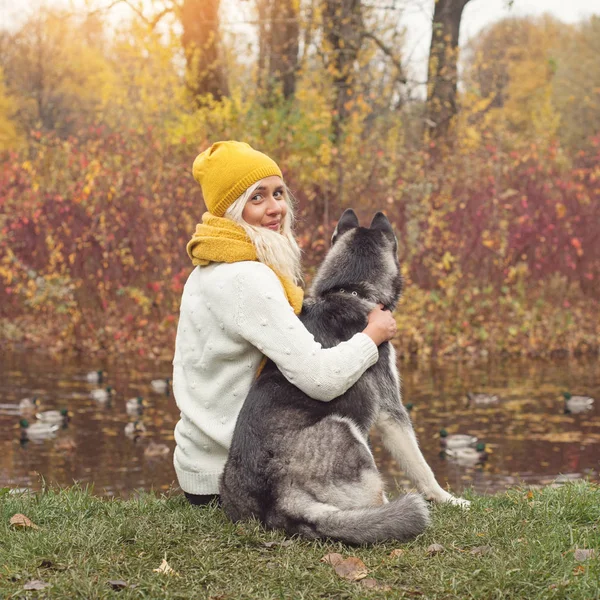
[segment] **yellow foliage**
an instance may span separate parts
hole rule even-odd
[[[13,118],[17,110],[17,104],[14,98],[8,94],[4,81],[3,69],[0,66],[0,150],[4,150],[16,147],[21,141],[21,137],[18,132],[16,124]]]
[[[561,123],[560,114],[554,102],[554,88],[557,65],[555,56],[558,48],[569,34],[564,25],[550,18],[546,17],[538,20],[510,18],[493,24],[470,46],[470,57],[465,78],[467,91],[461,99],[464,112],[461,116],[462,127],[461,132],[463,145],[473,147],[475,134],[487,129],[495,130],[497,138],[502,139],[508,134],[543,145],[556,138]]]

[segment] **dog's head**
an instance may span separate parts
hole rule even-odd
[[[394,310],[402,290],[402,280],[397,254],[397,240],[390,222],[382,212],[376,213],[368,228],[360,227],[357,216],[352,209],[347,209],[342,215],[332,236],[332,246],[318,272],[312,287],[312,295],[319,296],[334,290],[356,291],[358,295],[373,302],[382,304],[389,310]]]

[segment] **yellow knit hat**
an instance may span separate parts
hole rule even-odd
[[[276,163],[266,155],[250,147],[247,143],[235,141],[219,141],[197,156],[193,164],[193,176],[201,187],[205,203],[209,212],[218,217],[222,217],[230,205],[247,189],[255,183],[263,178],[276,175],[282,177],[281,171]]]

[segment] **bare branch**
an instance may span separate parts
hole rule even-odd
[[[130,8],[134,13],[152,29],[156,27],[162,18],[169,14],[176,12],[180,7],[176,2],[172,2],[170,6],[166,7],[152,18],[151,19],[147,18],[139,8],[129,0],[115,0],[108,5],[94,10],[89,13],[91,15],[109,11],[116,6],[120,4],[124,4]]]
[[[398,72],[398,80],[402,83],[407,83],[407,79],[404,73],[403,67],[401,63],[395,56],[391,49],[387,46],[376,36],[372,33],[365,31],[362,34],[364,38],[371,39],[382,51],[385,55],[389,57],[396,68]]]
[[[106,6],[100,7],[89,12],[88,14],[91,16],[101,13],[107,12],[109,11],[116,6],[126,1],[127,0],[114,0],[113,2]]]

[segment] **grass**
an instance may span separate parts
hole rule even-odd
[[[495,496],[464,495],[473,501],[469,512],[450,506],[432,507],[432,526],[421,536],[408,544],[388,543],[367,547],[351,547],[333,542],[309,542],[295,537],[289,544],[264,545],[285,540],[283,532],[267,532],[256,523],[231,524],[220,509],[190,507],[179,493],[158,497],[147,493],[126,501],[97,498],[89,491],[75,487],[32,494],[13,494],[0,489],[0,598],[27,597],[72,598],[210,598],[214,600],[278,598],[310,599],[325,598],[453,598],[502,599],[566,598],[570,600],[600,598],[600,487],[590,483],[576,483],[540,490],[515,489]],[[360,583],[344,580],[319,559],[332,551],[362,559],[371,577],[387,589],[371,589]],[[24,514],[40,528],[15,528],[8,523],[15,512]],[[35,579],[51,584],[42,591],[24,591],[24,584]],[[169,576],[152,571],[165,559],[178,574]],[[595,556],[581,562],[573,552],[577,549],[595,549]],[[444,545],[444,552],[430,555],[427,548],[433,543]],[[471,553],[474,547],[490,546],[488,554]],[[112,589],[109,580],[122,580],[121,589]],[[390,557],[391,551],[401,547],[401,554]]]

